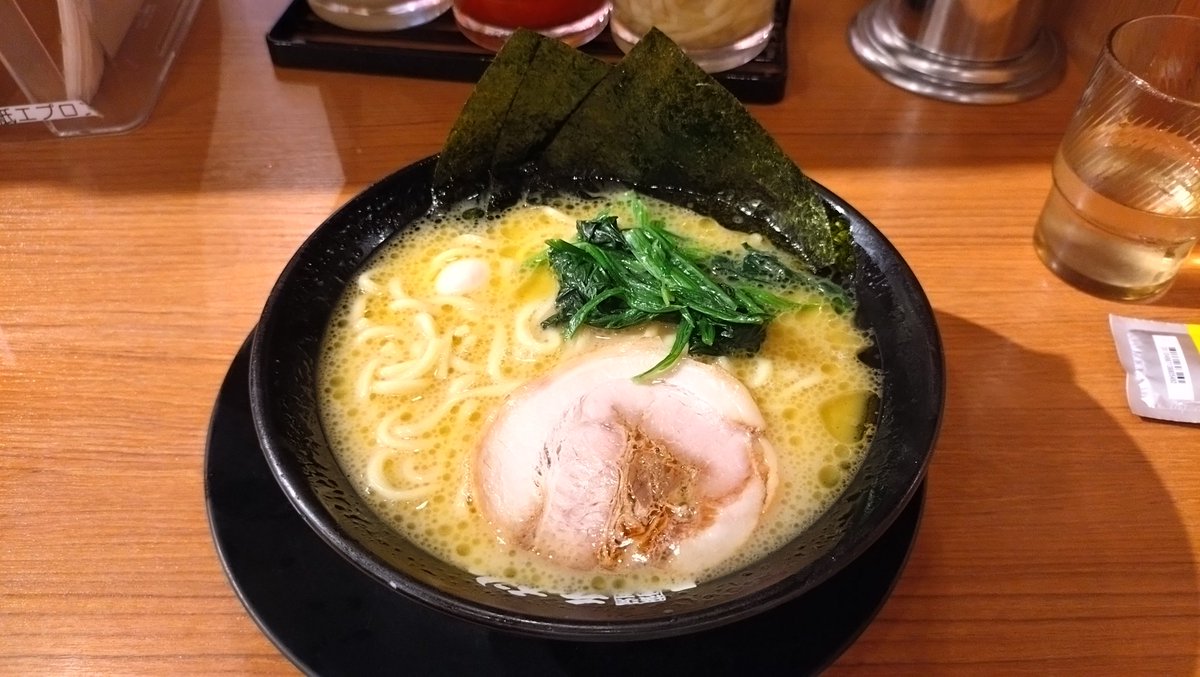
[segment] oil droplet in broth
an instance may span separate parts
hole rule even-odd
[[[839,442],[849,445],[857,443],[863,433],[863,424],[866,414],[870,393],[863,391],[854,391],[835,396],[822,403],[820,407],[820,414],[822,422],[829,433]]]
[[[841,482],[843,473],[837,466],[831,465],[824,465],[818,472],[818,480],[823,487],[830,488],[836,487]]]

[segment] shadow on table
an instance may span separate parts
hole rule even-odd
[[[1044,672],[1192,674],[1198,669],[1200,598],[1193,548],[1181,515],[1149,460],[1114,419],[1077,385],[1069,364],[1054,355],[1028,350],[984,327],[950,314],[937,314],[947,351],[948,399],[942,435],[931,466],[926,518],[907,572],[880,619],[844,658],[846,665],[894,658],[922,667],[985,666],[1004,671],[1025,667]],[[907,638],[916,635],[931,653],[917,656]]]

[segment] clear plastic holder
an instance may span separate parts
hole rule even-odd
[[[46,135],[61,137],[126,133],[148,120],[171,66],[193,20],[201,0],[0,0],[0,107],[0,142]]]

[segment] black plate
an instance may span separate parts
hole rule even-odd
[[[321,340],[334,305],[380,243],[411,224],[431,207],[434,156],[405,167],[365,190],[329,217],[297,251],[272,290],[254,336],[249,366],[253,420],[270,469],[301,516],[327,543],[373,577],[413,600],[493,628],[547,638],[600,641],[639,640],[689,634],[746,618],[798,597],[830,578],[868,549],[902,512],[921,484],[940,425],[944,393],[944,367],[940,338],[930,305],[911,270],[881,232],[843,200],[818,185],[818,192],[829,208],[842,214],[850,223],[856,261],[853,291],[857,301],[856,322],[871,331],[875,342],[863,358],[882,369],[883,381],[875,432],[862,464],[844,491],[812,525],[786,545],[738,571],[681,591],[665,591],[655,598],[631,600],[607,597],[579,605],[560,595],[533,594],[486,582],[433,556],[397,534],[360,497],[338,465],[320,424],[315,375]],[[722,220],[723,198],[651,186],[643,189]],[[504,190],[518,194],[523,176]]]
[[[490,630],[433,611],[388,590],[329,548],[302,520],[271,475],[257,441],[250,413],[247,373],[248,344],[234,358],[218,396],[210,424],[206,457],[206,494],[210,526],[219,555],[232,586],[254,620],[283,653],[305,672],[324,676],[373,674],[594,676],[635,675],[799,675],[817,672],[837,658],[859,635],[887,599],[904,566],[916,535],[924,501],[923,486],[893,524],[865,553],[831,579],[793,601],[739,623],[696,634],[643,642],[602,644],[526,638]]]

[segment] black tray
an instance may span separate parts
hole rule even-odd
[[[586,643],[529,638],[497,632],[444,615],[404,598],[368,577],[323,542],[296,511],[273,478],[255,436],[248,399],[248,340],[233,360],[216,400],[206,442],[205,485],[209,522],[216,548],[232,587],[260,628],[296,666],[309,675],[368,677],[372,675],[595,677],[622,675],[690,676],[809,675],[825,669],[859,636],[887,600],[906,563],[922,515],[925,491],[921,486],[891,527],[866,551],[829,580],[795,600],[739,622],[696,634],[638,642]]]
[[[402,30],[375,33],[351,31],[334,26],[317,17],[308,7],[306,0],[294,0],[265,37],[273,64],[283,67],[393,75],[457,81],[475,82],[492,60],[492,53],[473,44],[459,33],[449,12],[424,25]],[[782,99],[787,78],[787,51],[786,30],[791,0],[777,0],[775,22],[767,47],[756,59],[733,70],[714,74],[715,79],[746,103],[776,103]],[[622,54],[606,31],[582,47],[582,51],[607,61],[617,61]]]

